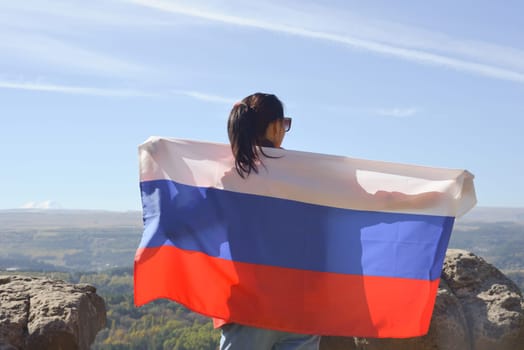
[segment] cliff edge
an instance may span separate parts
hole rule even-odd
[[[72,284],[62,281],[45,278],[22,276],[0,276],[0,350],[32,349],[45,350],[52,349],[85,350],[89,349],[99,330],[105,327],[106,321],[106,309],[104,301],[97,293],[93,286],[82,284]]]

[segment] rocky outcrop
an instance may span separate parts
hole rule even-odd
[[[96,290],[93,286],[82,284],[72,284],[51,279],[22,276],[0,276],[0,350],[24,349],[33,350],[61,349],[68,350],[88,350],[96,335],[106,325],[106,311],[105,304],[102,298],[96,294]]]
[[[524,300],[520,291],[516,285],[497,269],[472,253],[463,250],[449,249],[446,256],[429,332],[426,336],[407,339],[384,339],[323,337],[320,350],[463,350],[524,350]]]

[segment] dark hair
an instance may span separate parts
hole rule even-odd
[[[274,94],[256,93],[246,97],[240,102],[236,103],[233,107],[230,113],[227,126],[229,139],[235,160],[235,167],[239,175],[244,178],[252,172],[258,173],[257,161],[260,161],[259,152],[268,157],[260,147],[263,146],[272,146],[271,142],[265,138],[266,129],[270,123],[276,120],[284,118],[283,107],[282,103]]]

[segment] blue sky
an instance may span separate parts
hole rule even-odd
[[[293,130],[285,137],[284,148],[440,167],[467,169],[476,175],[477,194],[480,206],[524,207],[524,158],[524,32],[521,15],[524,10],[522,1],[461,1],[422,2],[418,1],[316,1],[170,1],[166,0],[18,1],[0,0],[0,85],[2,168],[0,175],[0,209],[54,205],[69,208],[123,210],[140,210],[136,146],[152,135],[227,142],[226,121],[232,103],[255,91],[275,93],[285,104],[286,114],[293,117]]]

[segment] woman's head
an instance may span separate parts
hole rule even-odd
[[[285,132],[283,106],[281,102],[275,95],[262,93],[256,93],[246,97],[241,101],[235,104],[231,111],[228,121],[228,134],[235,160],[235,167],[240,176],[244,177],[250,174],[251,171],[258,172],[257,161],[259,161],[259,152],[264,154],[259,146],[280,147],[284,137]]]

